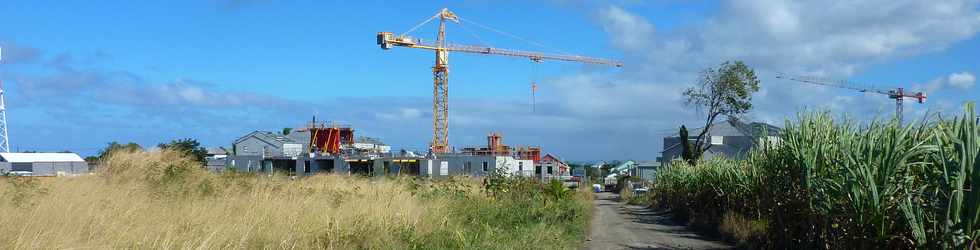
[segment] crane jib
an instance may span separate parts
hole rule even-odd
[[[623,67],[622,63],[617,61],[606,59],[589,57],[577,55],[557,54],[496,48],[470,45],[465,45],[449,43],[445,43],[442,47],[449,51],[459,52],[474,53],[489,55],[497,55],[519,57],[527,58],[533,61],[538,62],[545,60],[555,60],[575,62],[594,64],[607,65],[618,67]],[[436,43],[406,36],[396,37],[390,32],[379,32],[377,36],[377,43],[384,49],[390,49],[395,46],[434,50],[441,48]]]

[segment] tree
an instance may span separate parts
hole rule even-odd
[[[102,159],[109,154],[118,150],[124,150],[127,152],[131,152],[140,151],[144,149],[138,144],[132,142],[125,144],[121,144],[115,141],[109,143],[105,148],[99,151],[98,156],[99,159]]]
[[[207,150],[203,147],[201,147],[199,142],[194,139],[188,138],[184,138],[186,139],[174,140],[169,143],[161,143],[157,146],[162,149],[183,152],[189,156],[193,157],[196,160],[203,163],[205,158],[207,155]]]
[[[688,131],[684,125],[682,125],[679,132],[679,137],[682,148],[682,158],[687,162],[692,165],[696,163],[691,147],[689,139]]]
[[[95,156],[88,156],[83,159],[90,164],[93,164],[98,162],[99,161],[99,157]]]
[[[285,135],[289,135],[291,132],[292,128],[286,127],[282,129],[282,134]]]
[[[593,182],[594,182],[601,178],[601,170],[593,165],[585,164],[581,165],[585,168],[586,172],[586,176],[588,176],[589,180]]]
[[[711,147],[711,143],[705,143],[705,138],[716,118],[723,115],[729,117],[736,117],[747,112],[752,108],[751,95],[759,89],[759,81],[751,68],[740,61],[729,62],[725,61],[717,68],[709,68],[704,71],[698,81],[698,86],[689,88],[683,93],[687,100],[687,104],[698,108],[706,114],[705,125],[696,138],[692,150],[693,159],[699,159],[705,151]]]
[[[614,160],[613,162],[609,163],[605,163],[601,166],[600,167],[600,171],[601,177],[604,177],[610,174],[612,168],[619,165],[620,164],[618,160]]]

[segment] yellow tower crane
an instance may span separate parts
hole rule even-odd
[[[534,62],[540,62],[546,60],[568,61],[622,67],[622,63],[612,60],[565,54],[550,54],[538,52],[504,49],[480,46],[453,44],[445,41],[445,29],[446,21],[459,23],[461,19],[454,13],[443,7],[437,14],[411,29],[404,34],[396,36],[391,32],[378,32],[376,41],[381,48],[386,50],[397,46],[410,48],[423,49],[435,51],[436,57],[435,64],[432,69],[434,81],[432,114],[433,112],[433,134],[430,146],[430,152],[439,154],[448,153],[450,149],[448,141],[448,55],[449,51],[491,55],[497,55],[528,58]],[[439,19],[438,35],[434,43],[430,42],[404,35],[435,19]]]

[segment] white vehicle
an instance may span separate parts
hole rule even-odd
[[[606,191],[612,191],[617,186],[618,182],[618,175],[616,174],[612,174],[604,178],[604,186]]]
[[[649,188],[634,184],[633,190],[633,195],[635,196],[639,196],[644,195],[649,192]]]
[[[13,176],[33,176],[33,172],[29,171],[11,171],[6,174]]]
[[[577,176],[562,176],[560,179],[564,186],[568,187],[569,188],[574,189],[578,188],[581,178]]]

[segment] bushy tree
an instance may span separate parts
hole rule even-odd
[[[711,147],[711,143],[705,143],[705,138],[717,117],[721,116],[736,117],[747,112],[752,108],[751,95],[759,90],[759,82],[752,68],[740,61],[722,63],[718,68],[709,68],[704,71],[698,81],[697,86],[689,88],[683,93],[687,100],[687,104],[697,107],[706,113],[705,124],[703,128],[696,138],[692,150],[693,159],[699,159],[703,153]]]
[[[680,129],[679,134],[680,141],[682,148],[682,158],[690,164],[694,165],[696,160],[692,151],[689,139],[689,135],[686,126],[682,125]]]
[[[189,138],[185,138],[178,140],[174,140],[169,143],[162,143],[158,145],[159,148],[167,150],[171,150],[183,152],[188,155],[192,157],[196,160],[203,163],[205,158],[207,155],[207,151],[203,146],[202,148],[197,140]]]
[[[99,159],[102,159],[110,153],[119,150],[124,150],[130,152],[143,150],[143,148],[138,144],[131,142],[125,144],[121,144],[115,141],[109,143],[105,148],[99,151],[98,156]]]

